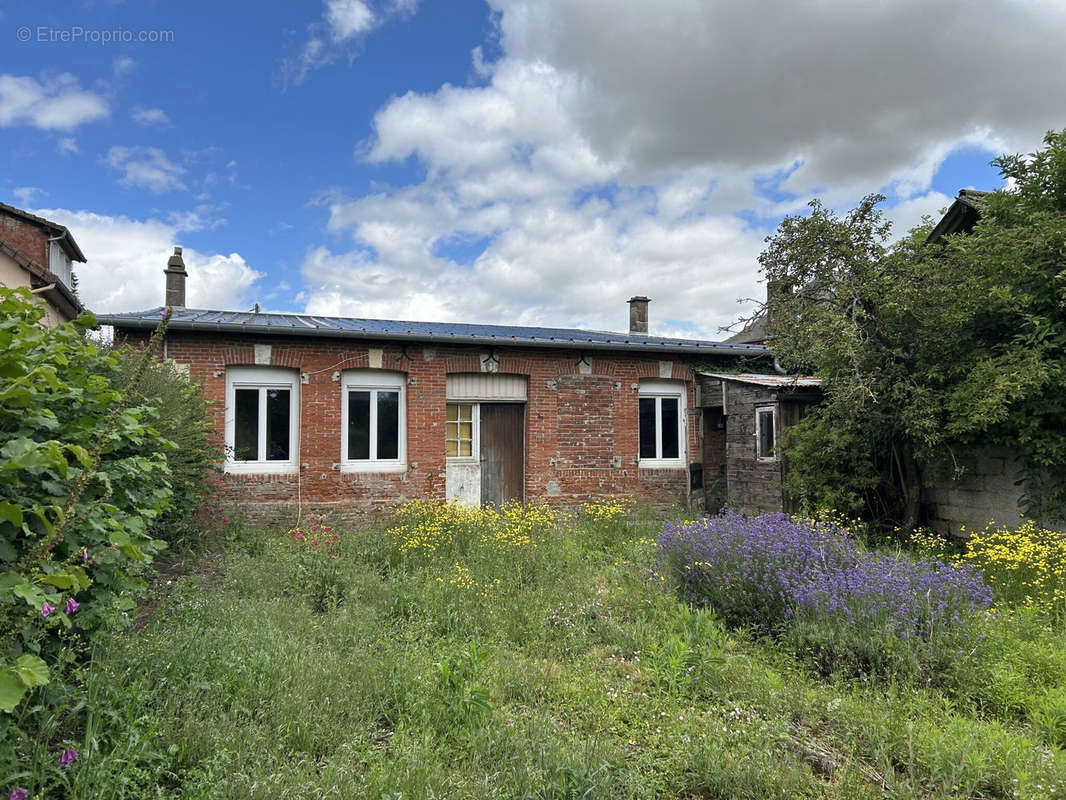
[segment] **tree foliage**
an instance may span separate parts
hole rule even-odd
[[[1066,194],[1066,134],[1048,133],[1043,150],[1028,156],[1004,156],[994,161],[1011,187],[994,192],[981,201],[981,220],[972,231],[927,244],[928,223],[893,244],[879,205],[885,198],[872,194],[842,218],[815,200],[808,215],[785,218],[759,258],[770,286],[769,330],[775,355],[791,370],[812,371],[822,378],[827,402],[788,435],[784,448],[791,468],[786,488],[809,504],[877,514],[915,525],[924,480],[954,469],[957,450],[973,444],[1004,444],[1020,449],[1024,459],[1029,512],[1059,514],[1066,505]]]

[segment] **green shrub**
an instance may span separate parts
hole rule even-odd
[[[85,336],[95,322],[90,313],[54,330],[38,325],[43,313],[27,291],[0,288],[0,429],[0,708],[10,712],[34,687],[47,685],[54,676],[48,666],[76,660],[79,634],[88,635],[133,607],[131,596],[144,585],[139,573],[164,544],[150,536],[150,523],[168,508],[171,499],[170,474],[165,453],[172,446],[154,426],[159,415],[153,407],[137,403],[121,387],[117,358]],[[136,386],[140,371],[134,370],[126,379]]]
[[[203,520],[198,518],[208,499],[205,479],[212,464],[222,461],[223,449],[207,416],[208,403],[203,399],[202,386],[191,380],[171,363],[151,363],[144,365],[141,350],[126,346],[113,350],[117,361],[116,386],[130,386],[131,401],[154,407],[157,412],[152,426],[161,436],[174,444],[165,454],[173,496],[171,508],[152,523],[152,535],[174,546],[187,546],[197,541],[203,528]],[[140,369],[140,379],[134,384],[133,379]]]

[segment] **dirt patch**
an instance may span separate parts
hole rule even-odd
[[[164,552],[153,561],[154,576],[149,580],[149,597],[137,609],[131,629],[134,633],[143,629],[160,603],[170,596],[175,581],[190,575],[197,575],[200,587],[209,593],[219,585],[222,576],[221,561],[222,552],[220,548],[213,548],[207,551],[195,554]]]

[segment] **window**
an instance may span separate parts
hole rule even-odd
[[[446,457],[451,458],[473,458],[477,450],[476,442],[477,404],[468,403],[447,402],[446,436]]]
[[[342,416],[342,469],[350,471],[402,471],[406,469],[405,390],[405,378],[404,374],[373,370],[350,370],[343,373]]]
[[[280,473],[297,471],[299,402],[298,375],[290,370],[265,368],[231,367],[227,369],[227,383],[225,425],[226,451],[226,471],[252,473]]]
[[[775,433],[776,411],[774,406],[756,408],[755,415],[755,430],[757,454],[758,459],[762,461],[771,461],[776,460],[775,443]]]
[[[639,465],[649,467],[685,467],[685,429],[682,411],[685,389],[683,384],[667,381],[642,381],[639,390]]]

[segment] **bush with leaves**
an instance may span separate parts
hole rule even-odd
[[[0,289],[0,516],[0,709],[11,711],[34,687],[46,685],[54,676],[48,667],[75,658],[80,634],[86,636],[134,605],[132,598],[143,586],[142,570],[164,543],[150,536],[151,522],[167,509],[171,499],[170,474],[165,453],[172,446],[154,426],[159,416],[153,407],[130,401],[134,393],[123,389],[116,357],[85,336],[95,321],[89,313],[59,328],[47,329],[39,324],[44,312],[27,290]],[[140,375],[136,369],[127,379],[135,386]],[[153,354],[151,348],[142,355],[145,368]]]
[[[203,520],[198,518],[197,510],[204,507],[208,491],[206,477],[212,465],[222,461],[224,451],[207,415],[207,402],[203,399],[202,387],[180,371],[170,362],[153,362],[145,365],[142,350],[126,346],[113,351],[117,361],[117,385],[129,387],[129,401],[154,407],[158,412],[153,423],[155,430],[175,446],[165,451],[173,495],[170,509],[153,522],[152,535],[178,547],[190,545],[202,535]],[[139,369],[141,374],[137,382],[132,381]]]
[[[972,231],[929,243],[930,223],[893,243],[889,224],[878,207],[885,197],[871,195],[842,217],[813,200],[808,215],[786,217],[759,258],[772,295],[768,323],[771,349],[787,369],[818,374],[825,394],[824,407],[790,430],[783,447],[789,466],[786,489],[806,507],[833,506],[843,511],[897,520],[909,531],[918,523],[924,485],[932,478],[957,473],[955,452],[976,445],[1011,446],[1023,455],[1026,510],[1036,516],[1063,517],[1066,505],[1066,289],[1066,131],[1046,135],[1044,148],[1028,156],[1005,156],[992,161],[1011,185],[980,200],[981,219]]]

